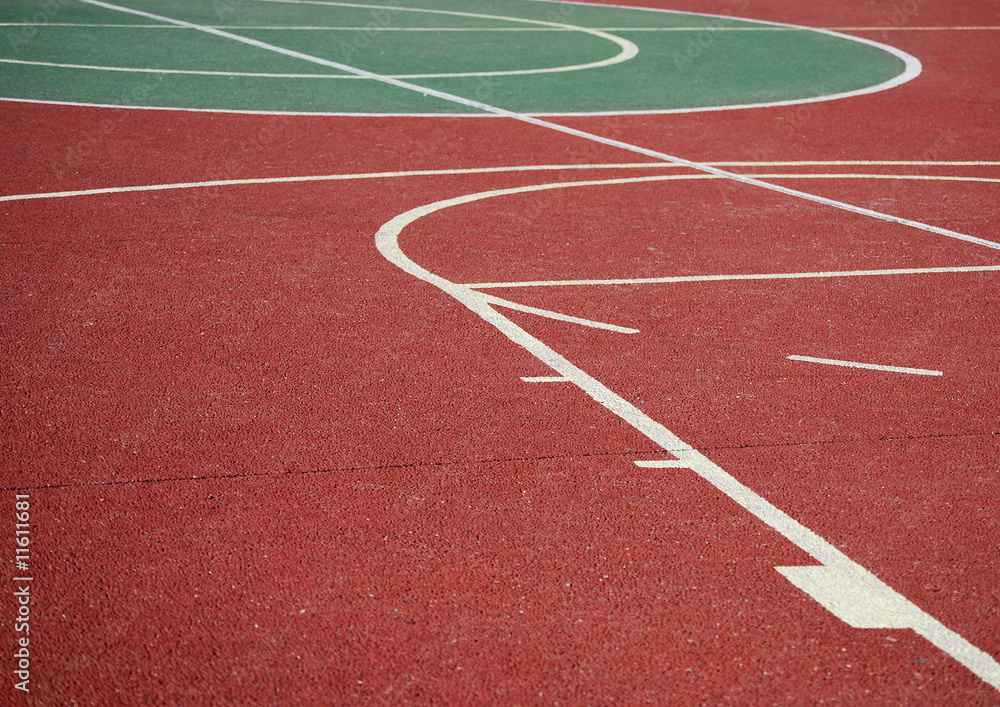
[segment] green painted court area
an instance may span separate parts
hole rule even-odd
[[[227,31],[267,43],[520,112],[539,114],[680,110],[808,99],[867,89],[893,80],[907,70],[904,60],[881,47],[825,33],[733,19],[681,13],[521,0],[401,0],[381,4],[283,0],[122,0],[114,4]],[[55,0],[42,12],[37,0],[0,3],[0,97],[74,103],[225,110],[332,113],[437,114],[476,112],[466,107],[199,31],[69,0]]]

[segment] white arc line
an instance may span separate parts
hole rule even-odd
[[[935,376],[943,376],[943,372],[935,370],[890,366],[830,359],[818,358],[806,356],[791,355],[786,357],[790,360],[853,368],[908,374],[916,375]]]
[[[633,42],[601,30],[562,23],[504,16],[420,8],[411,8],[398,5],[394,6],[375,5],[317,0],[256,0],[260,2],[266,2],[286,4],[308,4],[339,7],[344,7],[446,15],[482,19],[491,19],[523,24],[538,25],[542,28],[583,33],[609,41],[619,46],[620,50],[618,54],[607,59],[583,64],[537,69],[426,74],[413,74],[393,76],[390,78],[449,78],[544,74],[594,69],[610,66],[628,61],[638,55],[640,49]]]
[[[547,345],[496,311],[483,293],[430,272],[410,259],[399,246],[398,236],[409,225],[423,217],[441,210],[495,196],[521,192],[522,190],[499,190],[457,197],[417,207],[399,215],[384,224],[375,235],[376,247],[383,256],[402,270],[448,294],[552,369],[561,377],[575,384],[590,397],[677,459],[677,467],[684,465],[820,563],[820,569],[777,569],[792,583],[847,623],[877,623],[880,607],[892,607],[893,615],[884,619],[894,625],[904,623],[994,688],[1000,690],[1000,666],[995,659],[902,596],[830,543],[744,485],[678,436]],[[868,607],[849,611],[843,608],[861,606]]]
[[[528,383],[546,383],[569,382],[569,379],[562,376],[535,376],[531,377],[521,377],[521,381]]]
[[[899,224],[1000,250],[1000,243],[974,237],[954,231],[890,215],[775,184],[646,148],[569,127],[446,92],[425,87],[344,64],[324,59],[209,27],[95,0],[78,0],[87,4],[187,27],[263,49],[372,79],[407,90],[515,120],[654,158],[739,182],[885,221]],[[920,61],[909,55],[903,55],[907,68],[899,77],[883,85],[887,88],[910,80],[920,73]],[[893,48],[867,40],[848,38],[875,46],[887,51]],[[814,30],[831,36],[845,37],[831,32]],[[897,57],[901,55],[897,50],[893,50]]]

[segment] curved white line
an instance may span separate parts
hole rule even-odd
[[[904,71],[895,78],[865,89],[807,98],[768,102],[667,109],[565,112],[537,112],[520,114],[529,117],[554,117],[676,114],[700,112],[800,105],[834,100],[884,91],[901,85],[917,77],[923,69],[917,58],[892,46],[830,30],[783,23],[693,12],[684,12],[641,7],[574,2],[570,0],[534,0],[538,2],[551,2],[599,7],[718,18],[782,28],[787,28],[822,33],[839,38],[870,45],[892,54],[904,62]],[[206,108],[184,108],[169,106],[142,106],[4,97],[0,96],[0,101],[4,101],[73,106],[146,110],[168,110],[186,112],[206,112],[265,115],[352,117],[429,117],[438,118],[497,117],[496,113],[431,113],[409,112],[374,113],[367,112],[250,110]],[[551,23],[555,26],[587,32],[601,32],[585,28]],[[390,6],[354,5],[385,10]],[[263,2],[287,2],[287,0],[257,0]],[[618,38],[608,34],[606,38],[617,43]],[[516,17],[509,20],[527,22]],[[427,10],[433,13],[447,12]],[[339,3],[348,7],[352,4]]]
[[[857,37],[832,30],[778,22],[715,14],[600,3],[579,2],[575,0],[531,0],[542,3],[579,5],[589,7],[604,7],[690,16],[697,16],[814,32],[873,46],[895,56],[904,62],[904,71],[897,77],[867,88],[810,98],[770,102],[662,110],[614,111],[581,112],[573,113],[540,113],[536,115],[555,116],[567,115],[596,116],[660,114],[684,113],[808,104],[870,94],[891,89],[908,82],[920,75],[923,67],[917,58],[895,47],[868,39]]]
[[[496,311],[484,294],[430,272],[410,259],[399,246],[398,237],[406,227],[422,217],[447,208],[498,196],[546,189],[552,185],[537,185],[533,187],[495,190],[448,199],[417,207],[395,217],[381,227],[375,236],[377,249],[388,260],[404,271],[444,291],[552,369],[562,378],[577,385],[587,395],[676,458],[669,465],[679,468],[689,468],[761,521],[819,562],[820,566],[775,568],[796,586],[848,624],[860,628],[894,627],[912,629],[994,688],[1000,689],[1000,666],[994,658],[908,600],[829,542],[750,489],[675,434],[544,343]]]
[[[564,31],[585,33],[611,42],[619,46],[619,53],[607,59],[581,64],[535,69],[493,71],[408,74],[387,74],[383,76],[398,79],[488,77],[556,73],[593,69],[619,64],[632,59],[638,54],[639,48],[633,42],[601,30],[566,24],[493,15],[414,8],[392,8],[385,6],[316,1],[297,3],[288,3],[284,0],[255,0],[259,2],[267,2],[287,4],[311,4],[374,9],[397,9],[404,11],[452,15],[482,19],[493,19],[518,23],[526,23]],[[257,78],[276,78],[358,80],[371,80],[370,77],[346,74],[333,75],[323,74],[272,73],[123,67],[37,61],[0,58],[0,63],[86,70],[138,73],[252,77]],[[180,28],[175,25],[160,25],[164,27]],[[467,28],[469,32],[478,28]]]
[[[639,48],[633,42],[601,30],[563,23],[495,15],[421,8],[339,2],[328,0],[252,0],[258,2],[281,4],[306,4],[326,6],[357,8],[445,15],[481,19],[487,19],[533,25],[588,34],[611,42],[619,46],[620,52],[611,58],[589,63],[549,68],[501,71],[390,75],[391,78],[407,79],[420,78],[447,78],[486,77],[556,73],[600,68],[625,62],[635,57],[639,52]]]

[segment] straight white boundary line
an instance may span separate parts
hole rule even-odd
[[[612,331],[619,333],[633,334],[640,333],[639,330],[563,314],[518,303],[486,294],[484,301],[495,306],[533,314],[540,317],[572,323],[587,327]]]
[[[987,266],[967,266],[841,271],[781,273],[679,276],[670,276],[651,278],[596,279],[474,283],[465,284],[472,289],[517,288],[534,287],[591,286],[664,284],[706,282],[812,279],[931,274],[987,272],[995,271],[1000,272],[1000,264]]]
[[[454,169],[422,170],[348,174],[218,180],[86,189],[9,195],[0,196],[0,202],[52,198],[64,198],[94,195],[173,190],[229,186],[331,181],[471,174],[508,173],[536,171],[602,170],[619,169],[670,169],[682,166],[664,162],[647,163],[543,165]],[[854,179],[893,179],[931,181],[953,181],[997,183],[1000,179],[990,178],[924,175],[840,174],[834,173],[820,174],[787,173],[787,174],[748,175],[756,178],[793,179],[849,178]],[[927,163],[922,162],[886,163],[869,162],[863,163],[829,162],[812,162],[704,163],[713,166],[805,166],[853,164],[887,165],[983,166],[1000,164],[987,162]],[[721,179],[720,175],[684,174],[669,177],[674,180],[695,179]]]
[[[1000,691],[1000,666],[995,659],[918,607],[837,548],[744,485],[671,431],[494,309],[486,295],[467,286],[452,282],[427,270],[410,259],[399,247],[398,237],[406,227],[423,217],[445,209],[482,200],[532,190],[524,188],[496,190],[452,198],[417,207],[399,215],[384,224],[376,234],[376,246],[385,258],[404,271],[450,295],[550,368],[559,376],[575,384],[591,398],[677,459],[655,462],[655,466],[691,469],[717,489],[820,563],[816,566],[775,568],[788,580],[843,621],[856,628],[910,628],[952,657],[989,685]],[[638,466],[653,466],[646,461]]]
[[[791,355],[786,358],[795,361],[813,363],[836,366],[906,374],[932,376],[943,376],[943,372],[936,370],[891,366],[822,358],[796,355]]]
[[[539,117],[679,114],[710,111],[789,106],[828,101],[880,92],[906,83],[921,73],[920,61],[903,51],[882,43],[829,30],[789,24],[692,12],[681,12],[648,8],[573,2],[569,0],[556,0],[565,4],[612,7],[620,9],[661,12],[732,20],[764,26],[811,31],[875,47],[895,56],[904,62],[904,71],[896,77],[880,84],[857,90],[814,97],[769,102],[671,109],[528,113],[517,114],[478,102],[471,102],[454,95],[400,82],[395,85],[481,110],[485,113],[470,115],[516,117],[520,119],[535,119]],[[382,117],[471,117],[466,113],[394,113],[274,111],[198,108],[180,108],[168,106],[130,106],[96,103],[0,97],[0,101],[35,103],[72,106],[152,110],[173,110],[185,112],[211,112],[270,115]],[[207,26],[186,22],[93,0],[78,1],[220,36],[317,63],[388,83],[393,79],[264,43]],[[259,0],[266,2],[286,2],[289,0]],[[384,5],[376,5],[380,9],[389,9]],[[551,2],[554,0],[534,0],[540,2]],[[339,3],[348,7],[353,4]]]

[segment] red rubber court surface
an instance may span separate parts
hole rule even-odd
[[[886,91],[814,103],[695,113],[553,117],[551,123],[696,162],[685,167],[506,117],[301,116],[127,109],[0,100],[0,307],[0,464],[7,567],[0,618],[0,705],[642,704],[1000,705],[1000,238],[999,7],[987,0],[940,3],[641,0],[628,5],[711,13],[830,29],[889,45],[920,59],[920,76]],[[705,171],[704,166],[826,199],[819,202]],[[30,500],[30,532],[16,535],[18,495]],[[28,678],[19,675],[18,639],[30,637]]]

